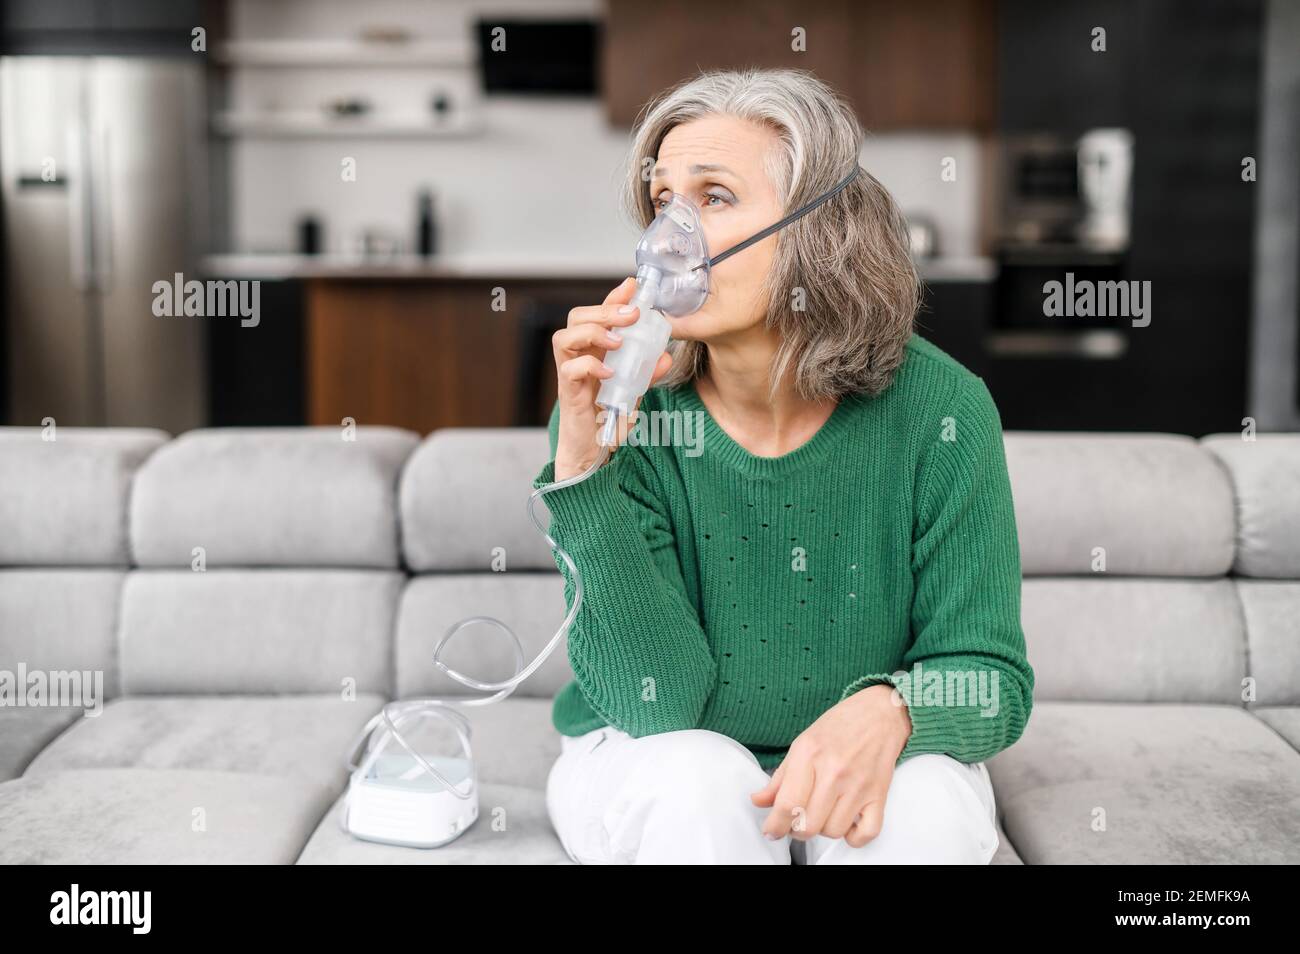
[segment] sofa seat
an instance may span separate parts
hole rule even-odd
[[[417,864],[440,865],[475,864],[575,864],[565,852],[550,822],[545,801],[545,791],[521,786],[480,782],[480,815],[469,831],[447,845],[430,849],[423,849],[366,842],[342,831],[340,825],[344,796],[340,797],[317,828],[298,860],[298,864]],[[999,827],[1000,845],[990,864],[1022,865],[1022,861],[1005,832]],[[502,820],[493,828],[494,817]]]
[[[1294,748],[1300,752],[1300,706],[1259,706],[1251,709],[1252,713],[1276,732]]]
[[[0,864],[291,864],[336,793],[308,777],[191,769],[107,768],[41,772],[0,783]]]
[[[98,717],[82,717],[34,758],[25,773],[26,778],[82,769],[184,769],[240,772],[310,781],[337,795],[346,783],[346,748],[385,700],[377,694],[358,694],[356,701],[346,702],[333,693],[308,695],[142,696],[121,698],[108,703]]]
[[[1020,741],[988,761],[1003,825],[1020,856],[1029,864],[1147,864],[1300,863],[1300,760],[1291,746],[1251,713],[1235,706],[1061,702],[1039,701]]]
[[[343,801],[342,795],[318,827],[297,862],[301,864],[572,864],[555,834],[545,807],[545,790],[550,768],[560,753],[560,736],[550,723],[551,700],[512,697],[488,706],[461,708],[473,725],[471,739],[480,775],[480,815],[471,830],[450,844],[433,850],[367,843],[343,832],[339,827]],[[1000,844],[991,864],[1024,864],[1008,836],[999,828]],[[496,809],[504,809],[505,828],[494,831],[492,822]]]
[[[0,731],[0,781],[20,776],[36,756],[60,734],[82,716],[83,709],[68,707],[8,707],[3,713],[3,727]]]
[[[561,736],[551,723],[551,699],[510,696],[500,702],[482,706],[463,706],[458,708],[471,722],[471,743],[480,778],[484,782],[544,790],[550,769],[561,750]]]
[[[340,796],[313,833],[298,859],[298,864],[411,864],[434,865],[483,864],[572,864],[553,830],[546,808],[545,790],[517,785],[484,782],[480,776],[479,816],[469,830],[445,846],[424,849],[365,842],[341,830],[340,821],[345,796]]]
[[[991,865],[1024,865],[1023,860],[1012,843],[1000,819],[999,819],[997,830],[999,838],[999,846],[990,862]]]

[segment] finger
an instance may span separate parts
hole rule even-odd
[[[814,766],[814,783],[812,792],[807,801],[805,810],[801,819],[803,825],[802,838],[810,838],[823,832],[826,821],[845,791],[845,774],[834,772],[832,767],[819,764]]]
[[[818,832],[830,838],[843,838],[852,828],[863,806],[871,797],[862,792],[855,791],[842,793]]]
[[[885,800],[883,796],[874,799],[865,804],[861,809],[857,820],[845,835],[844,840],[853,847],[862,847],[878,836],[882,829]]]
[[[814,782],[812,767],[806,760],[793,761],[776,795],[773,806],[762,827],[764,833],[782,837],[788,834],[796,834],[795,825],[799,825],[798,832],[802,832],[803,825],[801,820]]]
[[[655,370],[652,374],[650,383],[651,387],[671,369],[673,362],[673,356],[666,350],[659,358]]]
[[[780,787],[784,773],[784,761],[777,768],[763,788],[751,794],[751,798],[757,807],[769,807],[773,804],[775,796]]]
[[[617,304],[624,304],[630,301],[635,289],[635,278],[629,276],[616,286],[608,293],[603,302],[604,305]]]
[[[552,336],[553,348],[558,360],[564,360],[597,350],[609,350],[621,346],[621,340],[611,336],[608,329],[601,323],[591,322],[557,330]]]
[[[615,373],[597,357],[589,354],[579,356],[564,362],[558,366],[557,373],[561,386],[566,387],[570,394],[576,393],[592,378],[604,379]]]
[[[586,323],[593,322],[609,326],[624,326],[632,324],[638,320],[640,312],[637,306],[624,303],[611,303],[599,305],[576,307],[570,311],[567,322],[567,327],[572,328]],[[625,308],[630,310],[625,312],[619,310]]]

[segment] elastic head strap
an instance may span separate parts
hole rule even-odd
[[[853,169],[845,178],[829,191],[773,224],[734,246],[720,253],[692,270],[697,270],[707,265],[711,267],[758,242],[815,209],[838,194],[853,181],[862,169],[855,161]]]

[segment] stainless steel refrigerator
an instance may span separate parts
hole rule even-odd
[[[0,215],[3,219],[5,314],[9,424],[38,425],[47,417],[66,425],[158,426],[175,433],[205,422],[204,318],[158,317],[153,313],[154,282],[197,277],[196,261],[206,223],[205,107],[202,66],[180,60],[101,56],[17,57],[0,57]]]

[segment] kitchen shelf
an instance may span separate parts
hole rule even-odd
[[[216,49],[214,60],[222,65],[271,67],[352,66],[378,67],[466,67],[474,65],[477,59],[474,47],[467,41],[447,40],[372,41],[367,40],[238,40],[229,42]]]
[[[216,135],[270,138],[452,138],[473,136],[482,131],[480,122],[462,117],[441,122],[419,116],[371,116],[335,118],[318,111],[285,111],[280,113],[220,113],[213,117],[212,128]]]

